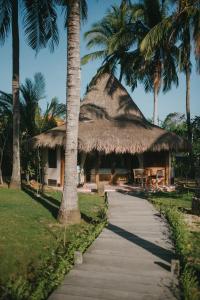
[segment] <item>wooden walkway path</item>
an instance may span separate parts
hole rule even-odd
[[[171,260],[174,256],[172,246],[168,238],[168,229],[167,225],[160,217],[151,204],[146,200],[117,192],[113,192],[108,195],[109,203],[109,224],[95,241],[84,255],[82,265],[75,266],[71,272],[66,276],[64,281],[60,287],[50,296],[49,300],[95,300],[99,299],[112,300],[138,300],[142,299],[155,300],[175,299],[170,270],[170,266]]]

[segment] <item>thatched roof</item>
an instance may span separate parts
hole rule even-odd
[[[97,79],[88,92],[81,104],[79,127],[79,150],[87,152],[94,150],[102,151],[106,153],[114,152],[119,153],[139,153],[147,151],[159,151],[166,150],[179,151],[187,149],[187,142],[180,137],[151,124],[147,121],[137,106],[133,101],[128,93],[115,77],[107,74]],[[61,125],[37,136],[32,140],[35,147],[48,147],[52,148],[65,145],[65,125]]]

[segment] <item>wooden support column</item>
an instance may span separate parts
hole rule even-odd
[[[166,176],[165,181],[166,185],[170,185],[171,183],[171,154],[169,151],[166,155],[166,169],[165,167],[166,171]]]
[[[168,164],[169,168],[168,166],[169,171],[167,172],[169,172],[168,177],[168,184],[171,185],[172,184],[171,180],[172,170],[172,155],[169,151],[168,162]]]
[[[115,183],[114,180],[115,182],[115,178],[116,172],[115,171],[116,165],[114,160],[112,163],[111,170],[111,174],[109,183],[111,184],[115,184]]]
[[[138,159],[139,163],[139,168],[142,169],[144,168],[144,160],[143,153],[139,153],[141,154],[137,154]]]
[[[42,180],[42,184],[47,185],[48,183],[48,150],[47,148],[43,148],[42,151],[42,167],[43,171],[42,174],[43,172]]]
[[[95,174],[95,181],[98,186],[100,180],[99,179],[99,174],[100,160],[100,153],[98,152],[96,152],[96,159]]]
[[[85,152],[81,152],[81,156],[80,161],[81,159],[80,164],[80,183],[83,184],[84,184],[86,180],[84,172],[84,167],[87,155],[87,153]]]

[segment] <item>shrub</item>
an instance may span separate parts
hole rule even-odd
[[[192,266],[189,262],[191,251],[191,236],[184,219],[183,213],[177,210],[177,208],[171,207],[162,207],[161,210],[166,217],[171,227],[172,231],[172,238],[175,244],[176,252],[181,262],[181,273],[180,282],[182,286],[183,290],[184,300],[196,300],[200,299],[200,294],[197,277],[195,271]]]

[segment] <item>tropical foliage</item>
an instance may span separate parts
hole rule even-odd
[[[20,43],[19,42],[19,10],[23,16],[23,24],[25,36],[29,45],[37,52],[42,48],[48,45],[51,51],[55,48],[53,47],[58,44],[58,33],[56,21],[56,13],[54,0],[46,1],[47,0],[38,1],[40,0],[32,1],[28,0],[18,1],[0,0],[0,43],[4,44],[5,41],[11,29],[12,35],[12,62],[13,66],[12,83],[13,120],[13,158],[12,169],[11,186],[15,188],[21,188],[20,151],[20,113],[19,90],[20,75],[19,64]]]
[[[20,130],[21,149],[22,165],[22,171],[26,173],[29,170],[31,174],[35,174],[36,165],[35,164],[35,160],[37,156],[34,151],[29,151],[25,143],[29,139],[35,135],[56,126],[57,124],[57,118],[65,119],[65,104],[60,104],[57,98],[53,98],[46,106],[45,110],[41,109],[40,101],[45,99],[45,81],[44,76],[40,73],[36,73],[33,80],[27,78],[20,88],[20,113],[21,117]],[[1,92],[0,95],[0,117],[1,129],[0,150],[1,148],[0,157],[0,170],[4,159],[7,163],[4,167],[4,173],[8,176],[10,171],[9,164],[12,160],[12,152],[10,135],[12,137],[12,116],[13,112],[12,101],[12,95]]]
[[[175,9],[171,15],[163,20],[155,26],[152,29],[145,37],[142,42],[141,47],[142,53],[144,54],[145,58],[150,60],[155,50],[158,46],[162,45],[166,42],[171,47],[178,46],[179,52],[179,67],[180,71],[184,73],[186,78],[186,111],[188,139],[192,144],[192,135],[190,105],[190,78],[192,65],[191,62],[191,52],[192,46],[194,49],[194,54],[196,59],[196,63],[197,71],[200,72],[200,5],[199,1],[191,0],[174,0],[172,1],[175,5]]]
[[[177,67],[178,50],[176,46],[170,47],[167,43],[155,48],[150,60],[146,60],[140,48],[141,43],[145,37],[151,30],[155,26],[161,22],[166,16],[166,6],[158,1],[148,1],[144,0],[132,5],[123,2],[120,7],[114,6],[110,9],[105,17],[99,22],[93,25],[91,30],[85,33],[88,48],[101,46],[101,50],[96,51],[86,55],[82,59],[82,63],[84,64],[93,59],[103,59],[103,63],[98,72],[110,72],[114,74],[119,70],[119,80],[121,81],[123,77],[128,85],[134,90],[137,86],[137,82],[144,84],[145,92],[154,92],[154,106],[153,121],[156,125],[158,121],[158,94],[163,82],[163,91],[165,92],[170,89],[172,83],[178,84]]]
[[[85,33],[85,37],[88,41],[86,46],[90,49],[97,46],[101,47],[103,49],[85,55],[82,59],[82,64],[85,64],[92,60],[97,59],[102,59],[103,61],[102,65],[98,73],[108,71],[115,74],[119,66],[120,72],[119,79],[121,82],[126,66],[127,66],[128,52],[130,45],[125,44],[115,45],[114,41],[118,42],[116,36],[118,36],[123,29],[124,31],[130,22],[131,17],[127,9],[126,3],[124,3],[119,7],[116,5],[111,8],[103,19],[92,26],[92,29]]]
[[[169,90],[172,84],[178,85],[178,71],[184,72],[186,77],[186,105],[187,137],[193,145],[193,150],[190,154],[190,159],[194,155],[198,155],[198,146],[196,147],[192,138],[198,131],[193,131],[193,123],[190,116],[190,92],[191,54],[194,47],[197,70],[200,71],[200,5],[198,0],[143,0],[139,1],[122,0],[120,6],[113,5],[102,20],[93,25],[91,29],[85,35],[89,49],[95,47],[95,51],[83,57],[82,63],[86,63],[90,60],[101,59],[102,64],[97,74],[108,71],[118,75],[120,81],[124,80],[134,90],[137,86],[138,82],[143,84],[146,92],[154,92],[154,104],[153,123],[157,124],[158,114],[158,94],[162,89],[164,93]],[[44,96],[44,83],[40,73],[35,76],[34,81],[28,80],[19,88],[19,32],[23,31],[28,45],[38,53],[41,48],[46,47],[53,51],[59,40],[57,22],[57,5],[62,8],[65,14],[65,27],[67,31],[68,63],[66,71],[67,75],[66,87],[67,93],[66,101],[67,113],[66,120],[67,126],[66,135],[65,186],[61,212],[77,209],[76,176],[77,152],[78,122],[80,101],[80,20],[87,18],[87,0],[52,0],[32,1],[28,0],[16,1],[0,0],[0,40],[3,45],[8,35],[12,31],[13,65],[13,86],[12,95],[1,94],[2,109],[7,113],[0,112],[1,132],[1,144],[0,163],[2,163],[2,157],[12,152],[12,162],[15,178],[20,178],[19,142],[47,129],[55,124],[56,115],[60,115],[64,108],[59,105],[55,98],[42,113],[39,103]],[[11,135],[11,130],[13,138],[13,152],[8,144],[7,137]],[[173,130],[178,132],[181,126],[177,125]],[[72,201],[67,203],[67,194]],[[22,95],[19,101],[19,90]],[[198,119],[194,123],[198,127]],[[165,126],[170,126],[166,122]],[[5,148],[10,150],[5,152]]]
[[[200,166],[200,118],[199,116],[195,116],[191,121],[192,144],[192,150],[193,148],[192,156],[192,160],[195,161],[195,166],[194,168],[191,164],[190,156],[186,155],[180,157],[176,157],[175,161],[174,162],[175,171],[175,175],[179,177],[188,177],[190,176],[195,177],[195,173]],[[188,134],[187,129],[187,120],[184,114],[176,113],[176,112],[168,115],[162,123],[162,127],[167,130],[175,133],[181,136],[186,139]]]

